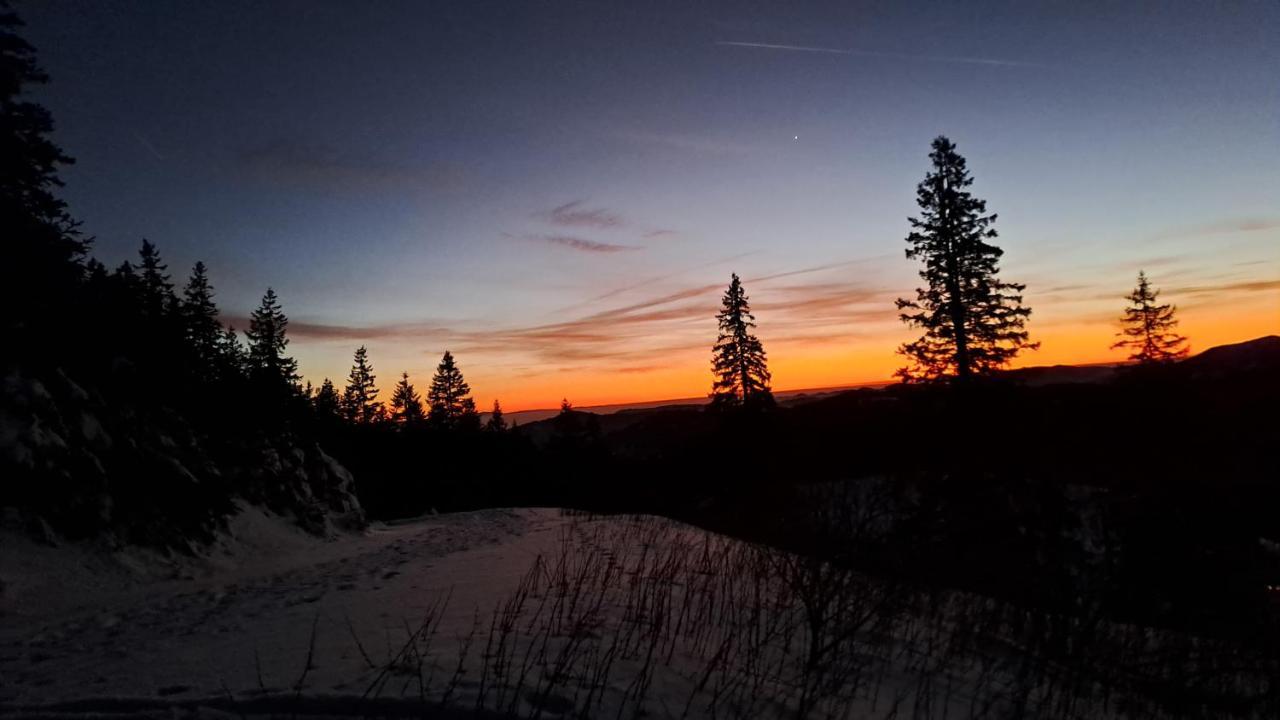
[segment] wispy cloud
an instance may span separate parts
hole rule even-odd
[[[569,320],[510,329],[466,334],[463,344],[475,352],[520,349],[547,363],[563,363],[585,358],[642,361],[652,358],[657,350],[680,352],[705,348],[714,333],[714,318],[725,283],[707,283],[667,291],[617,307],[595,311]],[[838,338],[862,331],[856,326],[895,318],[890,291],[847,283],[818,282],[771,289],[753,289],[753,299],[766,345],[774,332],[781,339],[784,329],[805,328],[811,335]],[[764,285],[771,278],[794,277],[849,265],[859,261],[846,261],[768,275],[744,282]],[[654,338],[665,338],[663,348],[655,348]]]
[[[1280,290],[1280,280],[1251,280],[1247,281],[1228,282],[1215,284],[1185,286],[1170,288],[1166,294],[1207,295],[1211,294],[1264,292]]]
[[[1098,286],[1095,284],[1065,284],[1061,285],[1055,285],[1038,289],[1037,292],[1044,294],[1049,294],[1068,293],[1094,289]]]
[[[585,200],[578,199],[547,210],[533,213],[532,218],[556,227],[608,231],[628,230],[645,240],[653,240],[674,236],[676,231],[670,229],[646,227],[642,224],[632,222],[616,211],[608,208],[588,206]],[[529,237],[587,252],[617,252],[625,250],[643,249],[639,246],[596,241],[567,235],[553,233],[542,235],[529,235]]]
[[[626,366],[617,368],[616,372],[627,374],[639,374],[653,372],[665,369],[667,369],[667,366],[657,365],[644,365],[642,366]]]
[[[737,41],[716,41],[715,45],[755,49],[865,57],[914,60],[994,66],[1023,67],[1048,67],[1040,63],[990,58],[905,53],[796,45]]]
[[[411,323],[362,326],[329,324],[314,322],[291,320],[286,328],[290,338],[321,341],[373,341],[391,339],[403,340],[412,339],[445,339],[454,335],[454,331],[447,327],[434,323]],[[224,315],[220,318],[223,323],[241,329],[249,327],[249,317],[241,315]]]
[[[1257,232],[1280,229],[1280,218],[1274,217],[1258,217],[1256,218],[1232,218],[1210,223],[1170,229],[1153,235],[1150,240],[1154,241],[1216,236],[1229,234]]]
[[[1206,278],[1193,284],[1158,286],[1154,288],[1159,292],[1162,300],[1175,301],[1180,297],[1194,296],[1201,299],[1211,296],[1227,296],[1280,290],[1280,280],[1271,279],[1253,280],[1234,280],[1224,279],[1214,283],[1212,278]],[[1127,288],[1120,291],[1100,292],[1083,299],[1115,301],[1127,297]]]
[[[552,224],[564,227],[580,227],[600,229],[612,229],[624,227],[626,223],[621,216],[614,212],[604,208],[592,208],[584,207],[584,200],[576,200],[559,206],[536,216]]]
[[[867,258],[829,263],[790,271],[786,271],[744,279],[744,282],[762,282],[802,275],[816,273],[828,270],[875,262],[888,258],[897,258],[897,254],[884,254]]]
[[[318,342],[347,341],[355,344],[380,340],[419,344],[432,355],[447,346],[459,355],[496,359],[505,364],[529,368],[536,373],[604,361],[626,373],[641,373],[662,369],[653,363],[654,357],[684,357],[708,349],[715,336],[715,317],[725,282],[686,285],[650,294],[618,306],[593,309],[565,320],[503,327],[468,327],[446,322],[423,322],[369,326],[329,325],[311,322],[292,322],[288,330],[293,338]],[[867,329],[895,319],[890,291],[877,287],[825,280],[770,286],[769,279],[794,278],[855,263],[847,261],[783,272],[747,280],[766,347],[837,342],[874,331]]]
[[[630,251],[642,249],[638,246],[601,242],[574,236],[553,234],[551,235],[525,235],[526,238],[589,253],[600,253],[604,254]]]
[[[571,305],[561,308],[556,312],[564,313],[584,307],[597,304],[602,301],[639,289],[652,287],[660,283],[680,277],[687,273],[711,267],[720,266],[747,257],[758,254],[758,250],[738,254],[691,266],[672,272],[661,275],[649,277],[627,285],[621,286]]]
[[[723,156],[745,156],[759,153],[761,148],[748,144],[726,140],[714,137],[688,134],[645,131],[622,131],[611,133],[613,137],[637,144],[656,146],[678,151]]]
[[[412,189],[447,190],[457,189],[463,182],[464,174],[460,167],[445,163],[417,166],[388,161],[377,157],[362,157],[327,146],[286,139],[279,139],[242,151],[238,159],[242,168],[252,176],[273,183],[343,191],[397,190]]]

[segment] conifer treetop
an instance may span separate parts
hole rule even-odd
[[[367,424],[380,419],[383,411],[382,404],[377,400],[378,390],[375,383],[376,377],[368,358],[366,346],[360,346],[354,353],[352,366],[342,400],[343,410],[349,421],[358,423]]]
[[[1025,285],[1000,281],[998,262],[1004,251],[987,241],[998,237],[994,225],[997,215],[986,211],[986,202],[968,191],[973,182],[965,161],[948,138],[940,136],[933,141],[930,156],[932,167],[916,190],[920,216],[908,218],[913,231],[907,236],[906,258],[923,261],[919,276],[926,284],[916,290],[916,300],[896,300],[902,322],[924,330],[923,336],[898,348],[910,363],[896,374],[905,381],[934,381],[949,378],[963,380],[1003,368],[1022,351],[1039,347],[1030,340],[1024,324],[1032,311],[1022,304]]]
[[[1145,272],[1140,271],[1137,278],[1137,286],[1124,298],[1130,302],[1121,319],[1122,329],[1116,336],[1122,338],[1112,345],[1111,349],[1126,349],[1130,351],[1128,359],[1142,365],[1173,362],[1186,356],[1189,351],[1186,338],[1177,333],[1176,305],[1158,303],[1160,291],[1152,288]]]
[[[434,375],[427,396],[429,411],[429,418],[435,422],[446,425],[453,425],[460,419],[476,415],[474,401],[469,397],[471,390],[450,351],[446,350],[443,355]]]
[[[320,417],[330,419],[338,417],[341,412],[341,400],[332,381],[326,376],[312,399],[313,408]]]
[[[223,338],[223,329],[218,319],[219,311],[213,299],[214,293],[203,262],[197,261],[183,290],[182,297],[179,307],[182,319],[184,335],[201,374],[210,377],[216,375],[215,368],[218,362]]]
[[[139,266],[141,270],[140,278],[144,312],[153,318],[163,316],[175,307],[176,301],[173,284],[167,271],[167,266],[162,260],[157,247],[144,237],[139,253],[141,262]]]
[[[283,381],[290,386],[296,385],[298,378],[296,361],[284,354],[288,345],[287,330],[288,320],[283,312],[274,289],[268,287],[258,308],[252,312],[247,336],[249,341],[248,361],[255,372],[270,379]]]
[[[739,278],[735,273],[722,299],[722,309],[717,315],[719,334],[713,349],[712,367],[714,378],[711,396],[713,408],[753,408],[758,409],[772,407],[775,403],[770,389],[771,375],[767,367],[767,358],[761,342],[751,331],[755,326],[755,318],[751,312],[747,296]]]
[[[495,432],[501,432],[507,430],[508,428],[501,405],[499,401],[495,398],[490,416],[484,429]]]
[[[421,397],[411,383],[407,372],[402,372],[401,378],[396,385],[391,399],[392,415],[395,420],[405,426],[415,425],[425,419],[425,413]]]
[[[54,129],[52,116],[47,109],[29,99],[28,92],[35,86],[46,84],[50,80],[37,62],[34,48],[17,33],[24,24],[6,2],[0,2],[0,125],[0,155],[4,160],[4,172],[0,174],[0,226],[5,228],[10,271],[3,274],[4,279],[20,283],[48,279],[48,273],[71,270],[77,273],[89,243],[80,239],[76,224],[66,211],[66,203],[55,193],[63,184],[58,175],[59,168],[75,163],[51,139]],[[63,281],[73,277],[61,272]],[[26,244],[12,248],[13,242]]]

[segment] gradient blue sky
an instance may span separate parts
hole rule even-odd
[[[779,389],[882,380],[897,366],[893,348],[912,333],[897,322],[892,299],[912,294],[917,268],[901,255],[930,140],[942,132],[957,142],[998,220],[1006,278],[1027,283],[1033,333],[1045,346],[1024,363],[1105,361],[1123,296],[1140,267],[1183,309],[1184,326],[1197,347],[1280,331],[1280,6],[1270,1],[1222,3],[756,2],[76,2],[17,2],[52,83],[38,95],[56,116],[58,140],[79,162],[65,173],[66,196],[109,266],[132,256],[143,236],[157,243],[179,279],[197,258],[207,262],[228,319],[244,317],[271,284],[294,322],[293,347],[307,378],[344,377],[355,345],[366,344],[384,386],[404,369],[424,384],[444,348],[455,351],[483,406],[496,396],[515,408],[677,397],[705,393],[718,295],[732,270],[745,278]]]

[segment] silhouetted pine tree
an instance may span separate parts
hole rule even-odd
[[[213,289],[208,280],[205,265],[199,261],[194,264],[190,278],[183,290],[183,301],[180,305],[187,348],[194,360],[194,372],[199,379],[207,381],[216,378],[223,332],[218,316],[218,309],[213,300]]]
[[[341,414],[341,400],[332,382],[326,377],[312,399],[313,408],[318,415],[325,419],[339,418]]]
[[[590,447],[598,448],[598,444],[601,438],[601,432],[597,416],[591,413],[574,410],[573,406],[567,399],[562,399],[559,413],[552,420],[552,432],[550,440],[550,447],[555,452],[577,455]]]
[[[746,295],[738,276],[733,273],[731,282],[722,299],[722,310],[716,315],[719,322],[719,336],[713,350],[712,368],[715,375],[712,394],[712,407],[717,409],[736,408],[762,409],[772,407],[774,402],[770,387],[771,376],[767,368],[766,354],[760,341],[751,331],[755,326]]]
[[[284,354],[289,341],[286,335],[288,321],[272,288],[268,288],[258,309],[252,312],[247,336],[249,341],[248,361],[250,369],[257,378],[270,382],[280,381],[291,388],[295,388],[298,380],[296,361]]]
[[[242,379],[246,374],[249,364],[247,351],[240,340],[239,335],[232,326],[228,325],[221,334],[218,343],[218,377],[221,382],[229,382]]]
[[[81,262],[89,244],[80,238],[76,223],[68,216],[65,203],[54,194],[62,184],[57,174],[59,167],[74,162],[49,139],[54,127],[49,111],[24,97],[31,88],[49,80],[36,63],[34,49],[16,33],[23,24],[6,3],[0,3],[0,228],[4,259],[0,264],[0,324],[6,335],[3,354],[50,351],[41,341],[60,342],[73,339],[65,324],[83,271]],[[27,340],[13,336],[11,330],[38,334]]]
[[[138,392],[149,393],[160,388],[173,388],[174,384],[184,381],[189,369],[189,348],[186,342],[173,284],[156,246],[144,239],[140,250],[137,280],[133,285],[135,292],[134,304],[140,320],[125,331],[127,345],[123,350],[151,380],[137,388]]]
[[[128,261],[123,261],[110,275],[111,301],[115,306],[115,311],[135,319],[142,311],[139,307],[140,297],[140,281],[133,265]],[[131,328],[126,328],[127,335]]]
[[[122,284],[130,285],[133,292],[137,292],[138,277],[133,265],[127,260],[121,263],[111,275],[120,280]]]
[[[473,400],[469,397],[470,389],[450,352],[446,350],[434,375],[428,392],[429,418],[433,423],[443,427],[458,427],[474,423],[478,418]]]
[[[342,400],[342,406],[345,417],[351,422],[362,423],[370,423],[381,418],[383,410],[382,404],[376,399],[378,391],[375,385],[375,376],[367,357],[367,348],[361,345],[355,352],[352,366]]]
[[[146,317],[156,320],[167,317],[177,304],[173,285],[167,272],[167,266],[162,262],[157,247],[143,238],[140,254],[141,261],[140,266],[141,272],[140,276],[141,308]]]
[[[490,417],[486,423],[485,429],[492,432],[505,432],[508,428],[501,406],[499,401],[495,399]]]
[[[100,285],[105,282],[109,275],[105,265],[100,261],[95,258],[89,258],[85,263],[85,278],[86,282],[92,285]],[[100,292],[99,288],[95,287],[93,292]]]
[[[1142,364],[1165,363],[1181,359],[1188,354],[1187,339],[1175,332],[1178,322],[1175,318],[1176,306],[1169,304],[1156,304],[1160,291],[1152,289],[1144,272],[1140,271],[1138,275],[1138,284],[1126,298],[1130,303],[1121,320],[1124,327],[1117,335],[1123,339],[1111,345],[1112,349],[1123,348],[1130,350],[1129,360]]]
[[[421,398],[414,387],[409,381],[408,372],[402,372],[402,377],[395,387],[391,402],[394,419],[402,425],[408,427],[420,424],[426,417]]]
[[[922,338],[902,345],[898,351],[913,363],[896,374],[905,381],[934,381],[950,376],[963,380],[1002,368],[1023,349],[1035,349],[1039,344],[1030,342],[1024,324],[1031,310],[1022,305],[1024,285],[999,281],[998,262],[1003,250],[985,241],[998,235],[992,226],[997,216],[986,214],[986,203],[966,190],[973,182],[952,141],[940,136],[933,141],[930,158],[934,166],[917,188],[917,202],[921,210],[921,218],[909,218],[913,230],[907,238],[906,258],[924,261],[920,276],[928,286],[917,289],[917,300],[898,299],[898,310],[912,310],[899,315],[905,324],[925,329]]]
[[[130,320],[120,327],[115,336],[106,337],[102,349],[113,355],[132,357],[140,353],[155,353],[150,347],[153,341],[149,336],[154,332],[154,323],[147,321],[142,309],[142,291],[141,280],[133,264],[124,260],[110,275],[107,288],[106,303],[115,315]]]

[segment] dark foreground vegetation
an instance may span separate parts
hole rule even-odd
[[[900,386],[850,392],[756,416],[726,416],[687,406],[598,417],[573,411],[497,439],[478,435],[474,442],[506,442],[510,463],[493,476],[509,480],[471,485],[473,495],[434,495],[450,508],[505,500],[616,512],[652,512],[914,582],[969,589],[1054,612],[1088,613],[1217,635],[1260,647],[1275,647],[1280,526],[1271,510],[1280,499],[1280,464],[1272,450],[1280,425],[1271,410],[1279,399],[1280,338],[1269,338],[1152,373],[1118,373],[1110,382],[1031,385],[1013,375],[977,389]],[[357,477],[396,477],[396,472],[352,457]],[[366,485],[367,507],[385,508],[378,489]],[[387,432],[383,442],[414,448],[421,444]],[[503,482],[516,484],[513,495],[503,496]],[[365,455],[385,461],[392,453]]]

